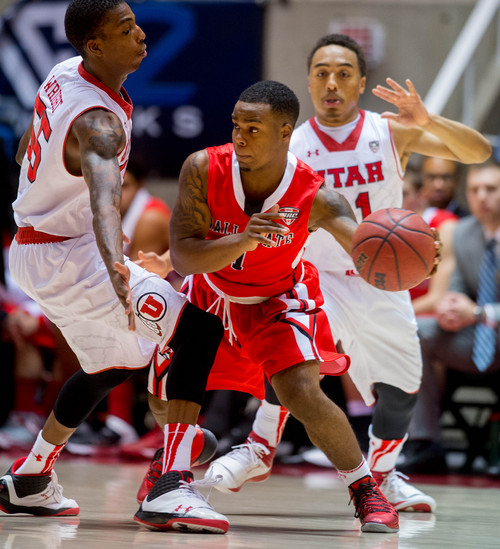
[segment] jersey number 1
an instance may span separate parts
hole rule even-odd
[[[356,207],[360,209],[362,213],[362,217],[363,219],[368,216],[371,212],[371,210],[369,198],[369,193],[367,192],[361,192],[356,199],[355,203]]]

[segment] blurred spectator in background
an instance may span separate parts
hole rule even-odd
[[[421,342],[424,368],[422,382],[409,431],[409,440],[405,448],[405,461],[399,466],[403,472],[440,474],[446,471],[447,466],[441,441],[440,419],[441,415],[441,401],[446,383],[446,370],[453,370],[472,376],[492,377],[491,386],[500,395],[499,373],[500,369],[500,342],[498,329],[500,321],[500,302],[498,268],[497,263],[500,251],[500,164],[491,160],[481,165],[474,165],[469,168],[466,179],[466,195],[471,214],[457,223],[453,242],[456,265],[451,278],[450,289],[436,307],[436,317],[418,317],[419,334]],[[492,279],[487,278],[488,270],[483,262],[485,258],[490,261]]]
[[[427,184],[423,183],[422,175],[417,165],[412,164],[406,167],[403,186],[403,208],[415,211],[427,222],[429,226],[438,230],[442,242],[441,261],[437,271],[434,276],[424,281],[410,290],[413,306],[416,314],[434,314],[434,310],[437,304],[447,291],[451,274],[455,265],[453,251],[453,235],[456,224],[459,218],[456,214],[445,208],[430,204],[445,204],[444,195],[450,196],[451,186],[447,188],[447,192],[443,192],[439,185],[434,186],[434,182],[439,179],[428,179]],[[426,158],[428,165],[455,165],[451,161],[434,158]],[[444,171],[441,171],[441,181],[444,181]]]
[[[147,252],[152,251],[162,255],[169,247],[169,224],[171,212],[167,204],[161,199],[150,194],[145,186],[146,173],[142,165],[135,159],[131,158],[128,163],[122,187],[122,195],[121,210],[123,230],[131,242],[124,245],[124,253],[133,260],[137,260],[139,251]]]
[[[459,199],[461,176],[461,165],[454,161],[436,157],[425,157],[422,161],[421,173],[422,181],[422,197],[428,206],[447,210],[453,213],[459,217],[463,217],[468,214],[467,208],[461,205]]]

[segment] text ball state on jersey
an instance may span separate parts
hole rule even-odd
[[[352,257],[357,270],[363,279],[376,288],[388,291],[400,291],[409,289],[417,285],[428,276],[433,268],[436,255],[435,234],[423,219],[413,211],[397,208],[385,208],[374,212],[366,217],[359,225],[353,237]]]

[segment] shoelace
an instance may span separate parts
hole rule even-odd
[[[63,490],[61,485],[58,484],[58,479],[56,474],[53,470],[52,473],[51,480],[46,488],[40,495],[48,500],[52,498],[55,502],[60,503],[62,500],[62,494]]]
[[[164,453],[157,451],[154,457],[147,474],[146,479],[150,483],[154,484],[159,477],[161,476],[162,472],[162,459]]]
[[[396,470],[392,470],[387,476],[383,484],[386,483],[384,487],[384,492],[387,497],[389,493],[397,494],[397,497],[410,497],[415,495],[419,493],[417,489],[410,484],[405,481],[409,481],[409,477],[402,473]]]
[[[401,480],[405,481],[409,481],[409,477],[402,473],[396,470],[392,470],[387,476],[385,480],[387,480],[389,485],[392,487],[393,485],[398,484]]]
[[[215,475],[215,476],[198,480],[194,480],[190,482],[182,480],[179,481],[180,487],[186,490],[188,496],[195,497],[202,500],[207,503],[210,496],[212,490],[215,485],[219,484],[222,480],[222,475]],[[210,489],[206,497],[199,492],[198,488],[210,488]]]
[[[228,454],[233,458],[241,462],[245,462],[249,461],[251,464],[257,464],[262,455],[270,455],[270,450],[266,446],[260,443],[256,442],[246,442],[240,445],[233,446],[233,451]],[[246,453],[239,451],[243,449],[248,450],[248,456],[246,457]]]
[[[351,489],[351,497],[349,504],[354,500],[354,504],[356,509],[355,514],[355,519],[370,512],[394,512],[393,507],[383,499],[378,491],[375,481],[362,483],[355,489]]]

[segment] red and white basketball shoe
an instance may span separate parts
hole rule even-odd
[[[225,493],[238,492],[246,482],[260,482],[265,480],[270,476],[272,466],[276,451],[276,448],[270,447],[265,439],[261,438],[252,431],[248,437],[245,443],[233,447],[232,451],[212,462],[205,474],[205,479],[222,477],[222,480],[215,485],[215,488]]]
[[[192,443],[191,462],[192,467],[204,464],[210,460],[216,452],[217,446],[217,440],[214,434],[210,431],[203,428],[197,427],[196,433]],[[157,449],[153,457],[148,470],[142,482],[137,495],[138,504],[142,502],[150,491],[156,482],[162,476],[164,447]]]
[[[398,513],[388,501],[379,488],[374,478],[367,475],[349,486],[349,491],[356,510],[355,517],[360,519],[362,532],[369,532],[395,533],[399,531],[399,522]]]

